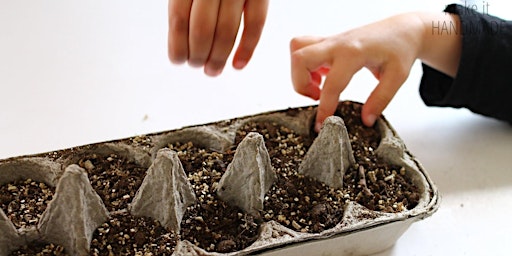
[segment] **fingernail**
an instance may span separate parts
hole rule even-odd
[[[375,115],[371,114],[367,116],[367,123],[366,125],[370,127],[373,126],[377,118]]]
[[[315,125],[315,128],[314,128],[317,133],[320,132],[320,131],[322,127],[322,123],[321,122],[317,122]]]
[[[205,70],[205,74],[208,74],[206,75],[214,77],[220,75],[222,71],[222,69],[214,69],[210,67],[206,66],[204,72]]]
[[[247,61],[239,60],[238,60],[234,62],[233,65],[235,69],[240,69],[244,68],[247,64]]]

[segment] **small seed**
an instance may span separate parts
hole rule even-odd
[[[95,167],[90,160],[86,160],[84,163],[84,168],[89,171],[93,170]]]
[[[301,225],[299,225],[296,221],[292,221],[292,225],[295,229],[300,230],[302,228]]]
[[[392,174],[384,178],[385,181],[394,181],[395,174]]]

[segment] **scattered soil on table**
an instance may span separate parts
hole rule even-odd
[[[47,186],[45,183],[34,181],[30,179],[13,182],[0,186],[0,206],[9,219],[11,220],[16,228],[27,228],[36,226],[41,216],[46,209],[48,204],[52,199],[55,192],[55,188]]]
[[[230,151],[223,153],[210,151],[203,148],[195,147],[191,142],[183,144],[180,143],[170,144],[169,148],[177,152],[195,192],[198,202],[187,209],[181,225],[181,238],[187,240],[208,251],[212,251],[224,253],[240,250],[250,245],[257,239],[259,224],[253,217],[237,207],[229,205],[218,198],[215,189],[226,170],[227,164],[231,162],[234,152]]]
[[[126,209],[128,205],[132,201],[146,174],[147,168],[136,164],[135,162],[114,154],[103,156],[94,154],[90,154],[80,159],[78,164],[82,167],[87,170],[89,179],[92,186],[101,198],[106,206],[107,210],[111,211]]]
[[[101,255],[170,255],[173,253],[177,243],[177,239],[173,232],[167,230],[161,226],[159,222],[146,217],[134,217],[125,211],[111,215],[109,220],[103,224],[94,232],[91,247],[90,255],[98,256]]]

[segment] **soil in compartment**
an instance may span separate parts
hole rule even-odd
[[[187,240],[208,251],[226,253],[243,249],[250,245],[257,239],[258,235],[259,223],[253,217],[237,207],[231,206],[219,199],[216,194],[215,189],[222,176],[226,170],[227,165],[231,162],[234,152],[230,151],[223,153],[211,151],[200,147],[195,147],[191,142],[183,144],[179,143],[169,144],[169,148],[177,152],[198,199],[198,203],[188,208],[182,221],[181,226],[181,238]]]
[[[208,251],[223,252],[238,251],[252,244],[258,238],[258,230],[262,221],[273,220],[299,232],[320,232],[335,226],[340,221],[343,214],[343,205],[348,201],[356,201],[372,210],[387,212],[398,212],[416,207],[420,196],[418,189],[408,180],[405,168],[385,164],[374,153],[381,139],[376,127],[364,127],[360,117],[361,105],[345,102],[340,105],[336,114],[343,118],[348,130],[357,165],[347,171],[344,178],[344,188],[340,190],[330,188],[324,184],[298,174],[297,170],[315,135],[302,136],[287,127],[269,122],[248,123],[237,131],[235,145],[227,152],[216,152],[196,146],[191,143],[175,143],[167,146],[177,152],[198,199],[197,204],[189,207],[182,221],[181,239],[185,239]],[[177,238],[153,220],[144,220],[143,228],[138,228],[140,220],[132,218],[125,210],[143,181],[147,168],[114,154],[102,156],[91,153],[80,157],[78,164],[87,170],[91,184],[112,214],[111,219],[96,230],[91,247],[91,255],[109,255],[109,251],[117,255],[142,255],[146,252],[156,255],[171,255]],[[230,206],[218,199],[215,189],[232,158],[237,145],[247,133],[255,130],[263,135],[273,165],[278,175],[278,180],[266,195],[261,219],[256,219],[237,208]],[[5,184],[0,187],[0,205],[18,228],[35,224],[55,192],[44,185],[29,180],[18,183]],[[150,148],[152,142],[146,138],[139,138],[131,144]],[[22,192],[18,186],[27,182],[40,192]],[[53,159],[61,158],[63,152],[54,152],[48,155]],[[25,208],[37,208],[38,212],[24,213]],[[35,199],[32,207],[27,206],[31,199]],[[73,150],[64,154],[81,154]],[[122,254],[118,253],[125,249],[129,250]],[[16,198],[23,194],[26,198]]]
[[[149,151],[154,145],[153,144],[150,136],[144,135],[140,135],[138,136],[132,137],[126,140],[125,139],[126,143],[132,146],[141,148]]]
[[[172,232],[167,230],[157,221],[147,217],[134,217],[126,211],[120,211],[111,215],[109,220],[103,224],[94,232],[90,250],[90,255],[96,256],[103,255],[118,255],[122,256],[129,255],[170,255],[173,253],[177,243],[177,236]]]
[[[347,102],[340,103],[335,114],[343,118],[348,131],[357,166],[350,168],[346,173],[344,179],[344,187],[349,191],[350,199],[358,202],[371,210],[386,212],[392,213],[414,208],[418,203],[420,196],[419,188],[410,180],[406,177],[406,170],[402,167],[389,164],[379,159],[374,151],[378,146],[381,139],[380,134],[375,127],[367,127],[362,124],[361,117],[362,104]]]
[[[312,143],[312,137],[300,135],[288,128],[273,122],[248,122],[238,130],[235,141],[236,145],[250,132],[258,132],[264,136],[266,146],[273,166],[279,179],[265,196],[263,217],[266,221],[273,220],[296,231],[317,233],[333,227],[342,220],[343,213],[344,197],[338,195],[339,191],[331,189],[324,184],[297,172],[299,165]]]
[[[107,156],[103,156],[95,154],[88,154],[80,159],[78,164],[86,170],[91,184],[103,201],[108,211],[112,212],[118,210],[126,209],[128,205],[133,199],[145,176],[147,169],[124,157],[119,156],[115,154],[111,154]]]
[[[65,256],[64,249],[62,246],[57,245],[38,242],[33,242],[11,253],[10,256]]]
[[[46,210],[47,206],[52,199],[55,192],[55,188],[49,186],[44,183],[34,181],[30,179],[26,179],[5,184],[0,187],[0,206],[9,219],[11,220],[16,228],[24,228],[35,227],[44,211]]]
[[[372,210],[387,212],[397,212],[412,208],[417,205],[420,195],[418,189],[413,183],[406,179],[404,168],[387,164],[379,159],[373,151],[378,147],[381,138],[379,133],[375,127],[365,127],[361,121],[361,105],[350,102],[340,104],[336,114],[344,119],[349,135],[357,164],[349,169],[344,176],[344,189],[333,189],[317,181],[297,173],[298,168],[316,133],[311,136],[302,136],[297,134],[292,130],[284,126],[269,122],[250,122],[237,131],[236,143],[240,142],[248,132],[258,132],[264,136],[266,146],[269,152],[273,167],[278,175],[278,180],[267,194],[264,205],[264,219],[269,220],[274,220],[296,231],[317,233],[333,227],[340,222],[343,214],[343,204],[349,201],[356,201]]]

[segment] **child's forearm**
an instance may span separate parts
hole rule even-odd
[[[439,71],[452,77],[456,76],[460,60],[462,45],[462,30],[459,17],[457,15],[446,13],[414,13],[424,25],[423,38],[418,55],[418,58],[426,64]]]

